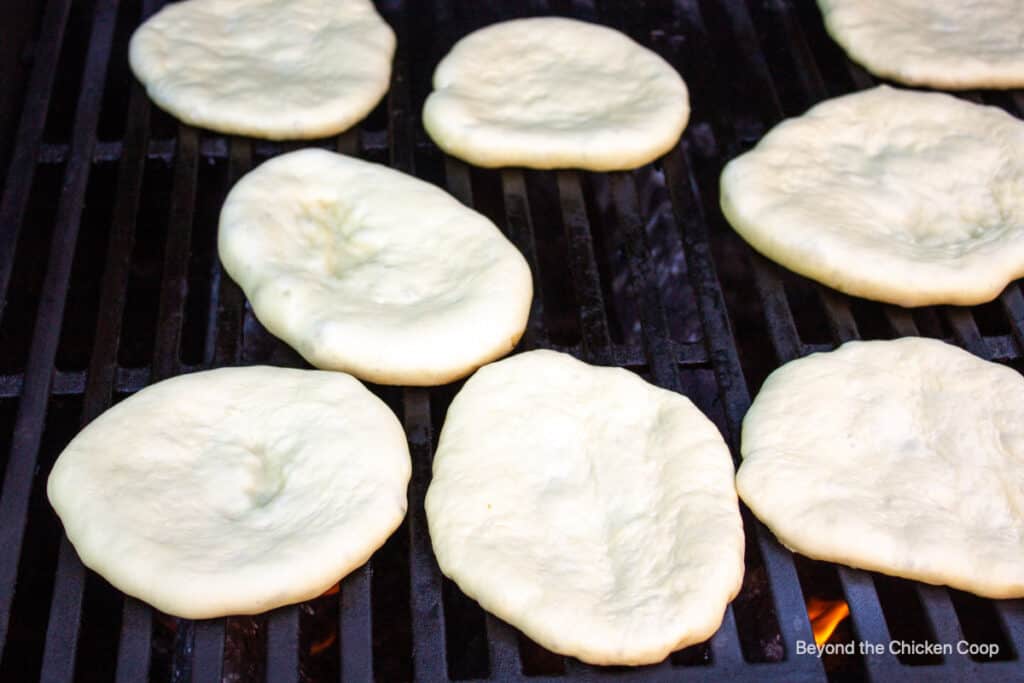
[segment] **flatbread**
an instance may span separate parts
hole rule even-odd
[[[982,2],[959,2],[954,0],[818,0],[827,31],[851,58],[876,75],[909,84],[949,89],[990,88],[1024,88],[1024,3],[1020,0],[986,0]]]
[[[230,192],[220,214],[219,254],[226,270],[245,292],[259,321],[318,368],[346,371],[366,380],[386,384],[430,385],[447,383],[512,350],[524,331],[532,297],[532,278],[524,258],[490,221],[432,185],[386,167],[317,149],[310,149],[279,156],[246,175]]]
[[[672,65],[618,31],[590,23],[557,17],[540,17],[495,23],[461,39],[438,65],[433,78],[434,90],[426,100],[422,120],[429,135],[445,152],[482,167],[519,166],[544,169],[577,168],[605,171],[636,168],[657,158],[675,146],[689,118],[688,90]]]
[[[1024,274],[1024,123],[997,108],[978,105],[943,94],[908,91],[882,86],[824,102],[771,130],[755,148],[728,163],[721,176],[721,210],[739,234],[758,251],[791,270],[849,294],[906,306],[938,304],[974,305],[994,299],[1010,281]]]
[[[684,396],[652,386],[625,369],[590,366],[565,354],[533,350],[485,367],[468,380],[450,406],[440,438],[425,504],[431,539],[441,570],[482,606],[550,650],[596,664],[645,664],[662,660],[673,650],[707,639],[719,628],[727,603],[738,593],[743,573],[744,539],[728,449],[714,425]]]
[[[266,367],[224,368],[182,376],[151,385],[108,410],[76,436],[59,457],[48,480],[47,494],[82,562],[121,590],[169,614],[192,619],[254,613],[316,597],[369,558],[403,520],[411,465],[403,430],[390,409],[353,378],[345,374]]]
[[[788,363],[768,377],[743,422],[742,459],[736,482],[741,498],[787,547],[806,556],[930,583],[943,584],[991,598],[1024,597],[1024,379],[1012,369],[980,359],[960,349],[933,339],[907,338],[891,341],[849,342],[833,352],[819,353]]]
[[[186,123],[226,133],[273,139],[304,139],[328,136],[344,131],[365,117],[383,97],[389,86],[396,37],[368,0],[188,0],[167,5],[135,31],[129,46],[130,66],[156,104]]]

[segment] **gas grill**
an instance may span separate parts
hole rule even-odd
[[[0,681],[135,681],[518,680],[990,680],[1024,680],[1024,601],[996,601],[802,558],[789,553],[744,509],[748,566],[742,591],[711,641],[685,649],[657,667],[600,669],[549,653],[482,610],[439,573],[428,538],[423,502],[438,432],[457,385],[434,388],[371,387],[397,412],[407,431],[414,465],[408,518],[370,562],[318,599],[261,615],[192,622],[158,614],[83,568],[46,500],[44,483],[55,458],[77,430],[113,403],[158,379],[208,367],[260,363],[303,366],[301,359],[259,325],[237,287],[220,269],[215,247],[218,210],[228,189],[244,172],[273,155],[305,146],[224,136],[182,125],[152,106],[127,69],[127,37],[162,1],[13,0],[0,22],[0,168],[7,169],[0,194]],[[755,254],[727,227],[717,206],[718,175],[724,162],[751,146],[776,122],[828,97],[870,86],[874,79],[848,61],[825,34],[814,3],[782,0],[544,0],[501,2],[384,0],[377,5],[399,37],[392,87],[384,103],[354,131],[312,144],[379,161],[436,183],[492,219],[526,255],[535,275],[535,298],[522,348],[557,348],[594,363],[624,366],[660,385],[686,394],[717,423],[736,457],[741,419],[762,380],[782,362],[853,339],[925,334],[957,343],[977,355],[1024,370],[1024,301],[1018,282],[984,307],[902,309],[843,296],[785,271]],[[660,53],[681,71],[690,88],[694,113],[681,143],[658,163],[629,174],[478,169],[442,155],[424,134],[418,119],[435,63],[459,37],[490,22],[534,14],[559,14],[612,25]],[[810,598],[847,601],[850,613],[829,642],[882,644],[882,651],[799,655],[800,643],[814,643],[805,602]],[[985,93],[964,95],[1024,115],[1024,93]],[[960,642],[998,645],[995,657],[957,653]],[[927,651],[927,643],[954,645],[951,654]]]

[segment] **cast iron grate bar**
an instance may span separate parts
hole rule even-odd
[[[549,345],[544,318],[543,299],[544,297],[538,262],[534,229],[524,175],[520,169],[508,169],[501,172],[501,177],[505,211],[510,238],[527,260],[533,276],[533,297],[527,329],[524,335],[524,345],[528,348],[546,347]]]
[[[217,326],[214,344],[214,362],[215,366],[237,365],[241,359],[243,322],[245,305],[244,296],[237,284],[221,269],[217,299]],[[229,190],[252,166],[252,146],[248,139],[236,138],[232,140],[228,165],[228,180]],[[214,259],[220,268],[220,259]]]
[[[408,523],[410,538],[410,604],[413,630],[413,673],[417,680],[443,679],[447,677],[444,608],[442,600],[442,579],[430,543],[424,506],[424,501],[432,463],[432,436],[430,410],[430,398],[427,390],[422,388],[406,388],[404,392],[404,424],[409,441],[413,470],[409,493]]]
[[[193,662],[191,667],[192,683],[220,683],[222,675],[224,650],[225,620],[222,618],[197,621],[194,628]]]
[[[297,683],[299,679],[299,609],[297,605],[290,605],[271,611],[267,617],[267,657],[266,680],[273,683]]]
[[[572,171],[556,171],[562,216],[569,252],[569,268],[579,310],[579,322],[585,360],[601,362],[603,353],[611,344],[599,274],[593,249],[593,240],[586,210],[578,172]]]
[[[134,598],[125,596],[116,671],[116,683],[134,683],[149,679],[151,634],[152,630],[152,611],[150,607]]]
[[[341,681],[373,681],[373,648],[371,592],[372,574],[371,560],[349,575],[340,584],[340,614],[338,626],[341,652]]]

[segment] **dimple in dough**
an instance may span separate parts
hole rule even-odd
[[[1024,597],[1024,379],[1013,370],[937,340],[911,337],[892,341],[848,342],[834,352],[819,353],[788,363],[768,377],[743,422],[742,463],[736,479],[741,498],[788,548],[810,557],[934,584],[943,584],[991,598]]]
[[[1020,0],[986,0],[982,2],[939,0],[818,0],[827,31],[851,58],[876,75],[906,84],[947,89],[992,88],[1024,88],[1024,3]]]
[[[910,91],[881,86],[824,102],[772,129],[753,149],[728,163],[721,176],[721,207],[735,230],[758,251],[789,269],[850,294],[905,306],[940,304],[973,305],[994,299],[1008,282],[1024,274],[1024,123],[994,107],[982,106],[943,94]]]
[[[316,597],[368,559],[402,521],[407,507],[406,490],[412,468],[403,430],[389,408],[352,377],[339,373],[264,367],[224,368],[176,377],[148,387],[108,410],[76,436],[59,457],[48,480],[47,493],[83,563],[121,590],[170,614],[191,619],[254,613]]]
[[[145,22],[132,36],[129,49],[130,66],[155,103],[186,123],[222,132],[272,139],[303,139],[323,137],[344,131],[366,116],[388,91],[396,37],[368,0],[187,0],[169,5]]]
[[[690,114],[687,86],[674,68],[659,56],[615,30],[582,21],[553,17],[541,17],[500,22],[477,31],[460,40],[438,65],[433,78],[434,91],[428,96],[423,113],[424,126],[433,139],[445,152],[482,167],[579,168],[604,171],[635,168],[655,159],[676,145]]]
[[[447,383],[512,350],[524,331],[532,298],[532,278],[524,258],[490,221],[435,186],[386,167],[318,149],[290,153],[267,162],[244,177],[229,193],[220,217],[219,253],[226,270],[245,291],[260,322],[318,368],[339,370],[382,384],[431,385]]]
[[[727,603],[738,593],[743,573],[744,540],[729,451],[714,425],[684,396],[652,386],[625,369],[592,366],[554,351],[532,351],[486,366],[469,379],[450,406],[440,438],[425,504],[431,538],[440,569],[483,607],[550,650],[596,664],[643,664],[661,661],[673,650],[708,639],[719,628]]]

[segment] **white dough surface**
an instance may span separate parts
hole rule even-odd
[[[272,158],[242,178],[230,192],[221,211],[218,250],[225,269],[245,292],[259,321],[318,368],[345,371],[369,381],[386,384],[433,385],[452,381],[511,351],[524,331],[532,298],[532,277],[525,259],[489,220],[435,186],[381,165],[317,149],[307,149]]]
[[[742,463],[736,479],[741,498],[787,547],[809,557],[934,584],[942,584],[991,598],[1024,598],[1024,378],[1010,368],[980,359],[961,349],[933,339],[911,337],[890,341],[848,342],[835,351],[815,354],[786,364],[768,377],[742,423]]]
[[[438,65],[433,78],[434,89],[424,105],[423,120],[427,132],[444,151],[476,165],[485,167],[578,168],[601,171],[637,168],[671,150],[685,128],[690,112],[687,87],[675,69],[664,59],[614,29],[577,20],[555,17],[535,17],[492,24],[461,39]]]
[[[368,115],[388,90],[396,38],[369,0],[187,0],[166,5],[132,34],[129,50],[130,66],[156,104],[184,122],[225,133],[272,139],[303,139],[323,137],[342,132]]]
[[[753,149],[729,162],[721,175],[721,209],[736,231],[759,252],[793,271],[852,295],[910,307],[937,304],[973,305],[992,300],[1013,280],[1024,274],[1024,123],[995,107],[979,105],[944,94],[918,92],[881,86],[824,102],[772,129]]]
[[[481,606],[550,650],[596,664],[637,665],[662,661],[670,652],[710,637],[720,626],[727,603],[738,593],[743,574],[744,539],[729,451],[715,426],[684,396],[653,386],[625,369],[591,366],[559,352],[541,350],[523,353],[482,368],[468,380],[451,404],[441,434],[425,504],[432,544],[441,570]]]
[[[147,387],[106,411],[81,431],[61,453],[48,479],[47,494],[82,562],[119,589],[171,615],[194,619],[256,613],[318,596],[367,560],[401,522],[407,509],[406,490],[412,468],[404,432],[391,410],[356,380],[345,374],[258,366],[219,369],[175,377]]]
[[[879,76],[912,85],[949,89],[994,88],[1024,88],[1024,0],[985,0],[981,2],[962,0],[818,0],[827,31],[852,59]]]

